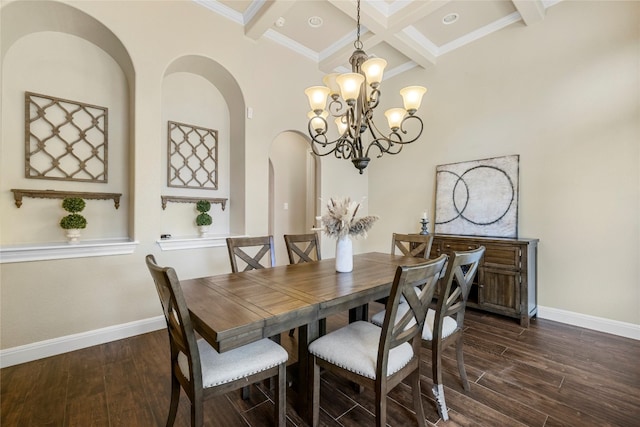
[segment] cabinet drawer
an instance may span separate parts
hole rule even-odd
[[[487,245],[484,256],[484,266],[488,267],[505,268],[518,270],[522,268],[521,257],[521,250],[518,246],[510,245]]]
[[[434,239],[431,250],[431,257],[436,258],[443,253],[450,255],[455,251],[466,251],[474,249],[477,249],[480,245],[475,242],[471,242],[457,241]]]

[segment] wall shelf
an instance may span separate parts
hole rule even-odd
[[[36,244],[30,244],[0,247],[0,264],[63,259],[92,257],[118,255],[125,255],[133,253],[140,242],[130,240],[127,238],[117,238],[115,239],[89,240],[79,242],[78,244],[70,244],[66,242],[60,242]]]
[[[173,196],[161,195],[162,209],[165,210],[167,202],[186,203],[196,203],[201,200],[206,200],[213,204],[220,204],[222,207],[223,212],[226,206],[227,198],[215,198],[197,197],[177,196]]]
[[[121,193],[80,192],[68,191],[44,190],[10,189],[14,194],[15,203],[18,209],[21,207],[23,197],[36,198],[61,199],[69,197],[78,197],[83,199],[104,200],[114,200],[115,209],[118,209],[120,205],[120,201]]]

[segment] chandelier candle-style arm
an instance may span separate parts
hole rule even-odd
[[[308,128],[313,154],[319,156],[334,154],[336,158],[351,160],[361,175],[370,161],[369,152],[373,146],[379,151],[378,158],[386,154],[398,154],[404,145],[417,141],[423,130],[423,120],[415,115],[427,90],[421,86],[407,86],[400,91],[403,101],[404,108],[392,108],[385,112],[390,131],[387,133],[380,130],[374,121],[373,114],[380,101],[381,92],[380,88],[387,62],[383,58],[370,57],[363,51],[360,39],[360,0],[357,0],[357,37],[354,43],[355,49],[349,60],[353,72],[343,74],[335,73],[327,74],[323,79],[324,86],[312,86],[305,90],[312,111],[308,113]],[[338,136],[331,141],[327,135],[329,127],[327,120],[329,114],[333,117]],[[418,125],[410,127],[416,134],[404,140],[402,136],[408,134],[405,126],[411,120]],[[363,137],[367,131],[371,141],[365,144]]]

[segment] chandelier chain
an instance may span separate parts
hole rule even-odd
[[[355,42],[354,43],[354,47],[357,49],[362,49],[363,45],[360,39],[361,30],[360,29],[360,0],[357,0],[357,37]]]

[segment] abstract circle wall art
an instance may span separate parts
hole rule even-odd
[[[498,157],[436,166],[436,198],[435,233],[495,237],[517,237],[519,182],[519,155]]]

